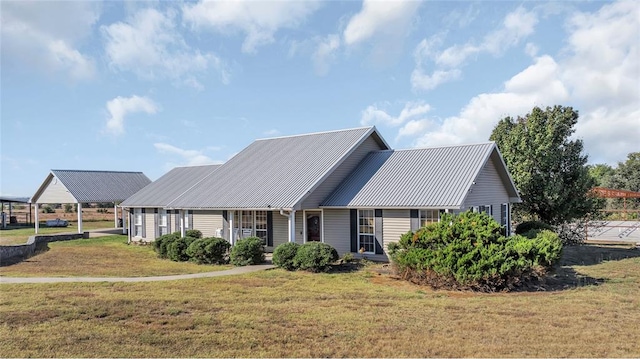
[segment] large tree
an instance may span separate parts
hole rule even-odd
[[[609,177],[608,186],[617,189],[623,189],[633,191],[640,192],[640,152],[634,152],[628,154],[627,160],[624,162],[619,162],[617,167],[614,171],[613,175]],[[640,199],[628,199],[626,202],[628,208],[638,208],[640,205]],[[618,207],[622,207],[622,200],[617,200]]]
[[[594,210],[597,203],[587,194],[595,184],[587,166],[587,155],[583,153],[583,142],[578,139],[570,139],[578,119],[578,112],[569,107],[555,106],[544,109],[535,106],[529,114],[515,119],[510,117],[503,118],[493,130],[490,139],[496,142],[519,191],[523,202],[514,206],[514,211],[516,215],[537,219],[550,224],[558,224],[582,217]]]

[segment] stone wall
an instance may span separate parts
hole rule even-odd
[[[83,232],[85,233],[62,234],[38,235],[30,236],[26,244],[16,245],[8,245],[0,246],[0,266],[11,265],[26,259],[40,252],[48,249],[47,243],[51,242],[72,240],[85,238],[89,238],[89,232]]]

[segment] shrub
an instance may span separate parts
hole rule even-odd
[[[307,270],[312,272],[329,271],[331,263],[335,262],[339,258],[336,249],[327,244],[319,242],[309,242],[311,243],[306,243],[300,246],[293,260],[293,265],[298,269]]]
[[[193,261],[200,264],[224,264],[228,262],[227,254],[230,247],[230,243],[224,239],[213,237],[198,239],[192,242],[186,249],[186,255]]]
[[[67,213],[72,213],[73,211],[73,207],[72,205],[67,203],[67,204],[64,205],[64,212]]]
[[[295,243],[288,242],[278,245],[274,250],[272,259],[274,264],[289,271],[297,269],[296,268],[293,263],[294,258],[296,255],[300,246],[299,244]]]
[[[168,250],[168,245],[174,241],[180,238],[180,232],[175,232],[169,234],[163,235],[155,239],[153,243],[153,248],[160,258],[168,258],[167,252]]]
[[[536,279],[559,258],[562,247],[560,240],[553,232],[544,230],[536,233],[533,239],[518,235],[507,237],[500,235],[501,226],[485,213],[465,212],[457,216],[444,214],[440,222],[422,228],[415,232],[409,232],[402,236],[391,256],[396,269],[403,278],[416,282],[430,285],[435,288],[468,289],[484,291],[509,290],[531,280]]]
[[[42,209],[42,213],[55,213],[55,209],[53,208],[49,205],[45,205]]]
[[[197,239],[201,239],[203,235],[201,231],[196,229],[190,229],[185,232],[185,236],[188,237],[196,238]]]
[[[554,229],[552,226],[540,221],[526,221],[517,225],[515,229],[515,233],[518,234],[522,235],[532,230],[548,230],[553,231]]]
[[[189,257],[186,252],[187,249],[191,243],[197,240],[197,238],[189,237],[182,237],[184,238],[179,238],[172,241],[167,245],[167,256],[170,260],[175,261],[188,261]]]
[[[238,240],[232,248],[230,255],[230,262],[235,265],[238,266],[252,265],[261,263],[265,261],[264,246],[262,240],[257,237],[250,237]]]
[[[565,222],[558,226],[557,232],[563,244],[568,245],[578,245],[583,244],[586,238],[585,229],[585,222],[578,221],[573,223],[569,223]]]

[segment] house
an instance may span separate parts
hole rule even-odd
[[[469,209],[486,212],[509,229],[510,204],[521,201],[497,147],[493,142],[477,144],[403,150],[392,150],[375,127],[360,128],[257,140],[225,163],[206,172],[198,172],[183,182],[175,178],[188,176],[188,167],[175,169],[121,204],[130,210],[132,218],[131,241],[153,241],[162,231],[157,228],[166,224],[163,214],[173,219],[174,228],[184,234],[188,228],[200,229],[205,236],[219,236],[233,243],[239,238],[254,236],[262,238],[269,251],[281,243],[319,241],[333,245],[340,254],[361,252],[373,259],[386,259],[385,249],[390,242],[397,241],[403,233],[439,219],[440,214],[446,212],[456,213]]]

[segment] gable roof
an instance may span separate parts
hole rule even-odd
[[[53,179],[57,178],[64,186],[72,197],[79,203],[112,202],[119,202],[124,200],[138,191],[147,185],[151,182],[149,178],[141,172],[105,171],[69,170],[51,170],[48,176],[31,199],[31,203],[36,203]]]
[[[124,207],[163,207],[197,183],[214,172],[221,165],[206,165],[202,166],[176,167],[158,179],[134,194],[120,204]]]
[[[215,174],[204,179],[166,206],[171,208],[206,209],[214,208],[221,209],[230,208],[262,209],[293,209],[298,205],[323,181],[327,178],[344,159],[369,137],[373,137],[384,148],[390,148],[374,127],[360,128],[257,140],[220,167]]]
[[[492,156],[501,161],[495,164],[510,197],[518,197],[517,191],[510,178],[496,146],[493,142],[479,144],[428,148],[421,149],[377,151],[370,153],[360,164],[320,206],[325,207],[412,208],[460,208],[463,204],[470,188],[483,167]]]

